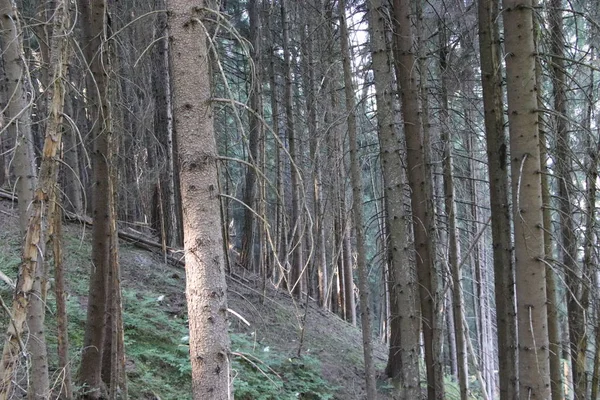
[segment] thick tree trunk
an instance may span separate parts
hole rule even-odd
[[[198,1],[191,4],[186,0],[168,0],[170,39],[172,53],[174,112],[174,127],[177,134],[177,143],[186,145],[178,147],[180,178],[180,187],[183,209],[184,242],[190,338],[190,353],[192,368],[192,384],[193,398],[197,400],[206,399],[225,400],[232,398],[229,368],[229,340],[227,328],[227,309],[224,255],[222,238],[214,233],[221,230],[220,206],[217,177],[217,153],[210,102],[209,60],[206,43],[206,31],[202,24],[204,1]]]
[[[524,399],[535,398],[550,399],[549,341],[548,336],[543,232],[542,198],[540,170],[540,149],[538,128],[536,83],[535,74],[535,54],[532,0],[503,0],[504,10],[503,14],[506,54],[506,73],[510,142],[512,188],[515,249],[519,362],[519,376],[520,398]]]
[[[371,38],[371,51],[373,59],[373,70],[376,93],[378,135],[380,144],[380,154],[383,173],[383,181],[387,226],[389,231],[388,252],[390,263],[390,335],[389,358],[385,373],[393,379],[397,397],[405,399],[417,399],[421,397],[419,365],[420,343],[420,314],[418,292],[418,284],[413,266],[409,260],[407,244],[408,238],[405,216],[403,163],[399,140],[394,129],[395,123],[394,112],[392,103],[393,73],[388,57],[390,53],[385,42],[386,34],[384,16],[388,14],[381,0],[370,2],[368,15]]]
[[[507,138],[504,130],[503,109],[502,76],[499,33],[497,20],[499,13],[498,0],[479,0],[478,8],[479,28],[479,39],[484,110],[490,190],[490,198],[495,286],[496,318],[498,334],[500,400],[514,400],[518,398],[517,355],[517,329],[516,324],[514,266],[511,233],[511,224],[509,206],[510,188],[508,182],[507,159]]]
[[[108,71],[110,67],[108,56],[108,43],[106,37],[107,9],[105,0],[79,0],[78,5],[81,12],[80,18],[84,34],[84,54],[91,73],[87,78],[89,113],[93,122],[91,136],[93,140],[92,165],[92,215],[93,219],[92,236],[92,266],[90,276],[87,317],[82,358],[79,373],[79,381],[83,388],[82,397],[90,399],[102,398],[104,389],[101,376],[103,347],[105,338],[105,326],[107,303],[108,276],[110,265],[111,221],[116,217],[111,210],[109,167],[112,157],[110,145],[112,134],[112,126],[109,93]],[[99,49],[103,50],[98,54]]]

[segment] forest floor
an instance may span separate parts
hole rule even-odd
[[[280,379],[290,381],[291,375],[271,374],[276,365],[285,368],[285,362],[294,362],[291,373],[295,376],[305,365],[296,361],[299,347],[302,355],[306,356],[306,375],[297,386],[299,391],[313,383],[328,388],[322,398],[318,393],[310,397],[290,396],[298,398],[353,400],[364,399],[364,386],[362,340],[360,330],[333,314],[320,308],[311,300],[308,305],[296,302],[285,292],[268,284],[263,294],[261,278],[237,269],[228,279],[228,307],[248,322],[249,326],[240,318],[230,314],[233,360],[233,380],[239,379],[238,387],[246,388],[245,398],[263,398],[253,392],[253,385],[260,385]],[[121,241],[120,252],[124,306],[125,339],[130,397],[134,399],[190,399],[190,369],[188,360],[185,294],[185,272],[182,268],[164,264],[161,256]],[[88,277],[91,261],[90,227],[72,223],[65,226],[64,249],[67,272],[69,327],[73,371],[76,371],[82,343],[87,301]],[[0,269],[14,280],[19,263],[21,242],[19,238],[16,206],[7,201],[0,201]],[[47,339],[51,364],[55,365],[56,341],[55,305],[52,294],[48,302],[47,325]],[[387,356],[385,344],[375,341],[375,364],[381,376]],[[6,284],[0,283],[0,294],[8,304],[12,292]],[[389,383],[380,380],[381,399],[388,399]],[[274,394],[263,399],[290,399],[282,390],[281,395]],[[310,369],[316,366],[320,371],[320,377],[309,375]],[[252,379],[248,379],[248,367],[257,371]],[[61,379],[54,366],[53,379]]]

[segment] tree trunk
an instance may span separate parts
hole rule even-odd
[[[180,246],[182,242],[179,233],[180,220],[176,202],[176,169],[174,163],[174,148],[170,69],[169,56],[169,48],[167,20],[166,14],[162,13],[157,15],[156,28],[156,34],[159,38],[153,54],[152,85],[155,105],[154,118],[155,133],[163,147],[165,162],[165,169],[161,177],[161,186],[165,195],[163,196],[165,221],[165,241],[168,246]],[[159,9],[164,8],[165,0],[155,0],[155,7]]]
[[[387,12],[381,0],[371,2],[368,14],[371,38],[371,52],[373,60],[373,71],[376,91],[377,123],[383,180],[387,226],[389,230],[388,249],[390,264],[390,337],[389,358],[385,373],[393,379],[396,395],[403,399],[421,399],[419,363],[420,345],[420,314],[418,292],[418,284],[413,266],[409,261],[407,245],[408,238],[404,207],[404,188],[403,163],[399,140],[394,129],[395,123],[392,102],[393,74],[388,57],[389,52],[385,42],[386,33],[383,17]]]
[[[340,36],[344,77],[348,135],[350,154],[350,167],[352,191],[352,204],[351,208],[353,213],[354,229],[356,235],[357,267],[359,278],[358,282],[360,295],[360,309],[364,356],[367,400],[375,400],[377,396],[375,377],[375,369],[373,361],[373,352],[370,305],[368,276],[367,271],[366,239],[364,223],[363,198],[363,189],[362,178],[358,148],[355,95],[352,81],[351,58],[348,41],[349,37],[345,13],[345,0],[339,0]],[[353,323],[356,319],[353,311]]]
[[[89,399],[99,399],[105,394],[101,376],[103,347],[105,338],[105,326],[107,303],[108,274],[110,267],[111,223],[116,216],[112,214],[110,206],[110,172],[109,167],[112,157],[110,145],[112,134],[111,108],[109,98],[109,89],[108,72],[110,64],[106,31],[107,17],[106,0],[79,0],[78,5],[81,12],[80,18],[84,36],[84,54],[91,73],[87,78],[87,87],[89,114],[93,122],[91,136],[93,140],[92,165],[92,214],[93,218],[92,235],[92,267],[90,275],[88,305],[84,344],[79,374],[79,381],[83,388],[82,397]],[[96,53],[102,48],[101,54]]]
[[[22,338],[26,323],[30,331],[31,378],[28,390],[30,399],[46,399],[50,396],[47,353],[44,328],[46,279],[44,262],[45,258],[46,240],[51,237],[53,220],[56,207],[56,191],[59,160],[57,156],[61,145],[62,131],[61,126],[65,91],[63,83],[66,73],[68,36],[67,31],[68,10],[64,1],[57,0],[55,9],[52,33],[51,71],[52,85],[46,89],[50,105],[50,114],[47,123],[40,176],[31,207],[31,215],[26,232],[23,254],[23,262],[21,266],[11,314],[11,323],[9,323],[0,366],[0,399],[10,398],[12,380],[18,356],[22,351]]]
[[[464,302],[462,284],[462,268],[459,263],[460,255],[459,242],[457,236],[457,231],[455,195],[453,171],[452,148],[453,144],[450,135],[448,108],[448,97],[446,81],[447,66],[447,44],[445,36],[445,27],[440,20],[440,46],[439,59],[441,86],[441,111],[440,115],[441,133],[441,138],[444,149],[442,164],[443,164],[444,205],[447,222],[448,238],[448,262],[452,277],[452,283],[451,287],[452,293],[454,336],[456,343],[456,353],[460,394],[461,400],[468,400],[468,365],[465,336],[465,329],[463,325],[464,313]]]
[[[221,229],[220,207],[217,177],[217,153],[213,127],[213,117],[210,101],[209,61],[206,43],[206,31],[202,25],[204,1],[196,1],[193,6],[186,0],[168,0],[170,39],[172,54],[174,110],[174,127],[177,134],[177,144],[186,144],[178,148],[180,172],[180,189],[184,214],[184,241],[190,338],[190,353],[192,368],[192,384],[193,398],[223,400],[231,398],[230,364],[224,257],[222,236],[213,234]]]
[[[434,216],[429,196],[431,184],[425,157],[426,147],[422,114],[426,112],[427,106],[419,104],[420,94],[418,86],[418,73],[415,68],[417,60],[413,39],[411,19],[411,2],[407,0],[394,0],[394,13],[393,22],[394,26],[395,64],[403,113],[407,156],[408,181],[411,188],[411,204],[413,216],[413,228],[416,265],[419,282],[419,290],[421,302],[422,324],[425,352],[425,361],[428,385],[428,399],[444,399],[442,364],[438,361],[442,354],[436,354],[442,326],[438,326],[441,320],[437,314],[437,293],[432,240],[430,229]]]
[[[490,198],[495,287],[496,316],[498,343],[499,365],[500,400],[514,400],[518,398],[517,353],[517,329],[516,325],[514,265],[511,235],[511,225],[509,203],[510,188],[508,183],[507,160],[507,139],[504,129],[501,57],[500,52],[500,42],[497,22],[499,13],[498,0],[480,0],[478,7],[479,29],[479,42],[487,150],[488,168],[490,187]]]
[[[66,400],[73,400],[73,389],[69,356],[68,316],[66,305],[65,281],[63,260],[62,229],[62,212],[57,195],[57,205],[54,216],[53,225],[53,234],[51,238],[53,247],[55,287],[57,324],[58,358],[58,364],[60,371],[60,385],[61,399]]]
[[[506,53],[506,73],[510,142],[514,230],[515,246],[517,306],[520,398],[524,399],[535,398],[550,399],[549,341],[548,336],[543,232],[542,198],[540,170],[540,148],[538,132],[537,101],[535,71],[535,54],[532,0],[503,0],[504,11],[503,15]]]
[[[294,101],[293,96],[293,84],[292,63],[290,51],[289,17],[289,13],[286,0],[281,0],[281,11],[283,38],[284,65],[285,75],[285,94],[284,99],[286,115],[286,131],[289,147],[289,153],[291,168],[291,204],[292,216],[291,220],[292,238],[291,244],[292,252],[291,268],[289,282],[289,289],[293,295],[299,297],[302,292],[302,275],[304,262],[303,257],[302,234],[303,227],[300,209],[301,174],[296,137],[293,105]]]
[[[20,200],[18,204],[21,235],[24,235],[27,228],[36,184],[36,177],[35,154],[33,146],[33,138],[31,128],[31,107],[32,103],[28,98],[29,77],[23,51],[22,36],[19,15],[11,0],[0,0],[0,39],[2,43],[2,54],[6,79],[7,108],[6,112],[7,138],[15,138],[16,144],[14,156],[14,171],[17,179],[16,188],[17,196]]]

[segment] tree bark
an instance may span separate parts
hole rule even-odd
[[[54,12],[51,59],[52,71],[52,85],[47,88],[47,94],[50,104],[50,113],[47,124],[39,179],[31,207],[31,215],[26,232],[23,254],[23,262],[20,269],[15,295],[0,366],[0,399],[10,398],[12,380],[19,353],[24,351],[22,338],[26,323],[30,331],[29,342],[35,344],[29,346],[32,364],[30,385],[28,389],[30,399],[46,399],[50,396],[47,353],[44,328],[46,279],[44,262],[45,258],[46,240],[52,235],[52,224],[56,207],[56,192],[59,158],[62,134],[61,126],[65,92],[63,81],[65,77],[68,39],[67,30],[68,9],[64,1],[58,0]]]
[[[549,341],[548,336],[543,233],[542,199],[540,169],[540,148],[538,132],[537,102],[535,70],[535,54],[532,0],[503,0],[504,11],[503,15],[506,53],[506,73],[509,125],[515,249],[519,361],[519,376],[520,398],[525,399],[533,398],[550,399]]]
[[[180,177],[180,189],[184,214],[184,242],[186,269],[187,296],[190,336],[190,354],[192,366],[192,386],[193,398],[197,400],[206,399],[224,400],[232,398],[229,368],[229,347],[224,256],[222,237],[214,235],[221,230],[221,222],[217,175],[217,153],[210,100],[209,61],[206,43],[206,31],[202,24],[204,1],[197,1],[192,4],[186,0],[168,0],[171,52],[173,86],[174,124],[178,144],[186,144],[178,148]]]
[[[110,266],[111,224],[116,217],[112,212],[110,206],[110,172],[109,167],[112,157],[110,144],[112,136],[111,105],[110,107],[108,73],[110,66],[106,28],[107,20],[107,11],[106,0],[79,0],[78,5],[81,12],[80,18],[84,37],[84,50],[85,60],[92,74],[87,77],[88,112],[93,122],[91,136],[93,140],[92,163],[92,215],[93,219],[92,236],[92,266],[90,275],[88,305],[84,344],[79,374],[79,381],[82,386],[82,397],[88,399],[100,399],[104,394],[104,388],[101,376],[103,350],[105,338],[105,327],[107,304],[108,277]]]
[[[389,58],[390,53],[385,42],[386,32],[383,17],[388,14],[382,1],[378,0],[370,3],[368,15],[371,39],[371,52],[373,60],[373,71],[376,91],[377,123],[383,179],[387,227],[389,228],[388,251],[390,263],[390,335],[389,358],[385,373],[392,378],[397,396],[403,399],[417,399],[421,397],[419,364],[420,344],[420,326],[421,320],[418,293],[418,284],[413,266],[409,261],[407,245],[408,238],[404,207],[404,186],[403,165],[399,140],[394,129],[395,123],[392,102],[393,72]]]
[[[2,43],[4,70],[6,78],[7,109],[6,113],[7,137],[14,138],[16,144],[14,156],[14,171],[17,179],[16,186],[17,195],[21,200],[19,204],[19,220],[21,231],[21,235],[25,235],[28,225],[31,204],[33,200],[37,175],[35,163],[35,154],[33,146],[33,138],[31,128],[31,108],[32,102],[28,97],[27,90],[29,79],[26,61],[24,57],[20,21],[17,11],[11,0],[0,0],[0,39]]]
[[[365,368],[366,394],[368,400],[375,400],[377,395],[373,357],[373,351],[369,287],[367,270],[366,237],[364,223],[363,198],[363,189],[362,178],[358,148],[355,96],[351,68],[351,56],[348,43],[349,37],[345,13],[345,0],[339,0],[340,36],[344,77],[346,110],[347,116],[348,136],[350,152],[350,167],[352,190],[352,203],[351,207],[353,214],[354,229],[356,236],[356,247],[358,279],[360,298],[360,310]],[[357,321],[353,312],[353,322]]]
[[[511,234],[511,221],[509,204],[510,187],[508,182],[507,159],[507,138],[504,128],[503,109],[502,76],[499,31],[497,22],[499,13],[498,0],[479,0],[478,7],[479,43],[486,137],[490,196],[495,292],[499,363],[500,400],[514,400],[519,398],[517,367],[517,331],[516,322],[514,265]]]
[[[437,344],[442,329],[439,325],[442,319],[436,315],[437,293],[433,249],[430,228],[433,224],[433,211],[430,196],[431,179],[426,163],[426,147],[422,114],[427,112],[425,105],[420,105],[421,94],[419,90],[416,52],[414,47],[411,16],[411,2],[407,0],[394,0],[394,14],[393,18],[395,54],[395,65],[400,94],[404,124],[407,158],[408,179],[411,190],[411,200],[415,254],[421,304],[422,324],[425,352],[425,361],[428,385],[428,399],[444,399],[443,375],[440,360],[441,354],[436,354]]]

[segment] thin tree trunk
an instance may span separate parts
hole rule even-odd
[[[68,316],[66,305],[65,280],[63,259],[62,230],[62,210],[58,201],[59,197],[57,193],[56,198],[57,203],[53,221],[53,233],[51,238],[53,247],[54,270],[56,303],[58,354],[58,366],[60,370],[60,391],[61,395],[60,399],[69,400],[73,400],[73,389],[69,356]]]
[[[222,226],[218,188],[216,143],[214,134],[212,110],[210,104],[209,60],[206,43],[206,31],[202,24],[204,1],[199,1],[191,4],[186,0],[168,0],[168,20],[171,31],[174,109],[174,125],[178,144],[185,144],[178,148],[180,172],[180,192],[182,197],[186,275],[190,338],[190,352],[192,371],[192,397],[197,400],[206,399],[224,400],[232,397],[231,391],[225,272],[223,242],[219,235],[215,236]]]
[[[496,315],[498,342],[499,366],[500,400],[514,400],[519,398],[519,392],[517,370],[517,330],[516,325],[514,265],[511,235],[511,224],[509,206],[510,187],[508,183],[507,160],[507,138],[504,130],[503,109],[502,76],[499,33],[497,20],[499,13],[498,0],[479,0],[478,8],[479,28],[479,47],[481,63],[484,110],[490,190],[490,198],[494,268]]]
[[[288,140],[291,169],[291,200],[292,216],[291,220],[292,224],[292,258],[289,285],[289,289],[293,295],[299,297],[302,292],[303,252],[301,233],[303,229],[300,209],[301,173],[299,162],[299,149],[297,148],[295,126],[293,110],[293,84],[292,63],[290,49],[289,16],[286,0],[281,0],[281,11],[283,38],[284,65],[285,75],[285,94],[284,98],[286,114],[286,132]]]
[[[353,86],[349,45],[349,37],[345,13],[345,0],[339,0],[340,23],[341,29],[340,35],[344,76],[346,108],[350,154],[350,168],[353,197],[351,209],[353,213],[354,229],[356,235],[357,267],[359,277],[358,281],[360,296],[360,309],[364,356],[366,387],[367,400],[375,400],[377,396],[375,377],[375,369],[373,359],[373,352],[370,305],[368,276],[367,272],[366,239],[364,223],[363,196],[363,189],[362,178],[358,148],[355,95]],[[357,320],[353,311],[353,324]]]

